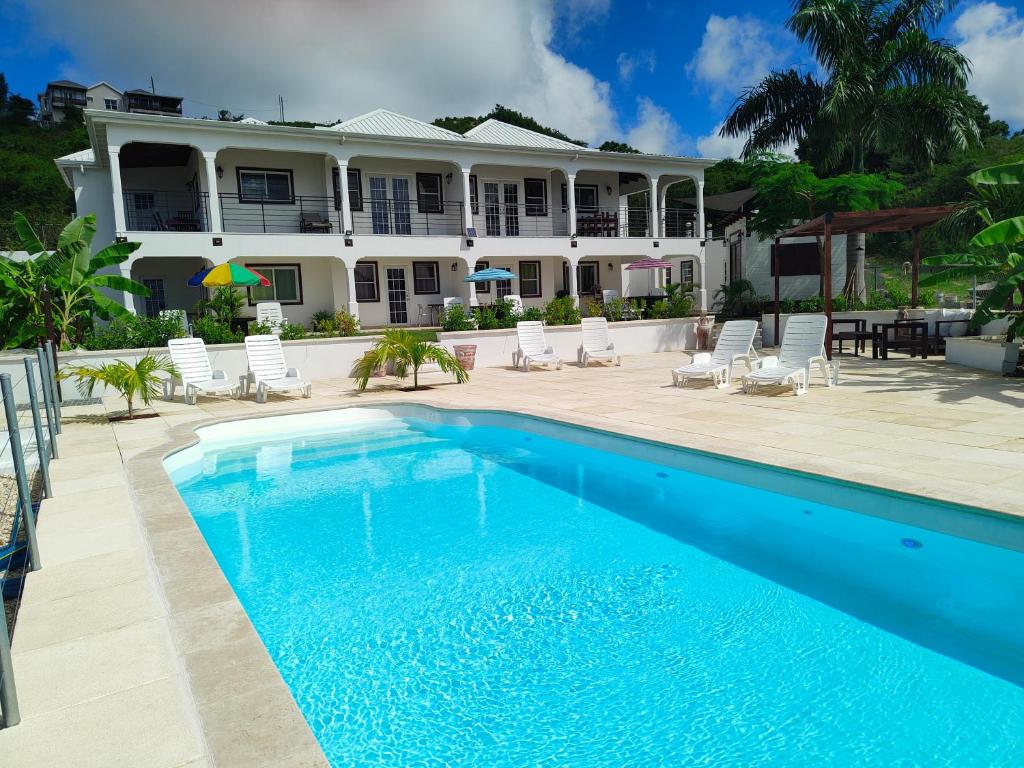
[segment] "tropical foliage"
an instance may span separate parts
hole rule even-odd
[[[149,317],[130,315],[126,317],[118,318],[104,326],[95,328],[82,339],[81,346],[89,350],[107,350],[164,347],[170,339],[184,337],[185,330],[180,319],[172,315]]]
[[[413,378],[413,390],[418,389],[418,372],[425,363],[435,363],[443,372],[453,374],[459,384],[468,381],[469,375],[450,351],[432,342],[426,341],[406,329],[389,329],[384,332],[383,336],[358,362],[355,369],[355,377],[358,389],[363,391],[376,370],[390,368],[398,379],[406,379],[411,371]]]
[[[102,274],[101,270],[123,263],[141,244],[128,242],[111,244],[94,255],[91,251],[91,243],[96,231],[96,216],[92,214],[74,219],[60,232],[54,251],[48,251],[39,236],[22,214],[15,213],[14,224],[21,248],[32,257],[24,262],[0,257],[0,282],[5,288],[5,298],[0,305],[0,310],[24,315],[24,329],[4,338],[4,347],[15,346],[40,335],[43,313],[43,286],[49,289],[55,331],[61,348],[68,348],[91,322],[94,314],[105,320],[131,315],[126,308],[103,293],[102,288],[146,296],[149,292],[145,286],[119,274]],[[0,327],[9,327],[11,322],[0,320]]]
[[[123,360],[117,360],[97,366],[80,365],[67,368],[60,372],[60,379],[75,378],[80,393],[85,397],[92,397],[97,385],[110,388],[118,392],[127,402],[128,419],[134,419],[134,401],[137,397],[147,407],[160,392],[165,378],[156,374],[163,373],[169,376],[177,376],[177,370],[166,356],[145,355],[133,364]]]

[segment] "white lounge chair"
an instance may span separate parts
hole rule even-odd
[[[279,337],[272,335],[258,335],[245,337],[245,345],[249,368],[247,379],[247,391],[250,384],[256,384],[256,402],[265,403],[268,391],[281,391],[300,390],[303,397],[311,397],[311,383],[303,378],[297,368],[287,367]]]
[[[236,397],[239,387],[237,381],[229,380],[223,370],[212,369],[203,338],[177,338],[168,340],[169,355],[178,375],[164,381],[164,400],[173,399],[176,386],[180,385],[184,386],[184,398],[186,403],[195,405],[198,393],[216,394],[227,393],[232,397]]]
[[[453,305],[463,306],[464,305],[463,301],[461,297],[443,297],[443,306],[445,310],[449,309]]]
[[[282,325],[288,322],[283,315],[282,305],[278,302],[256,302],[256,319],[258,323],[269,325],[272,334],[276,336],[280,334]]]
[[[825,315],[793,315],[787,320],[780,350],[778,356],[766,356],[755,363],[755,369],[743,377],[743,391],[752,393],[762,384],[791,385],[796,396],[807,393],[812,368],[817,366],[829,387],[838,383],[838,361],[829,362],[826,357],[824,343],[828,320]]]
[[[517,332],[519,347],[513,354],[513,365],[517,368],[521,364],[524,371],[528,371],[530,364],[554,364],[556,369],[560,369],[562,363],[561,358],[554,354],[552,347],[546,344],[543,325],[541,321],[522,321],[517,323]]]
[[[613,361],[617,367],[622,364],[619,355],[615,350],[614,345],[609,339],[607,318],[602,317],[588,317],[582,319],[582,337],[581,344],[578,350],[578,364],[585,368],[591,360],[606,360]]]
[[[752,356],[755,360],[758,356],[752,347],[758,324],[756,320],[733,320],[725,323],[716,342],[713,352],[700,352],[693,354],[691,362],[672,371],[673,385],[684,387],[690,378],[711,378],[716,388],[725,388],[730,385],[735,364],[742,361],[746,364],[748,370],[752,370]]]
[[[517,314],[522,314],[523,310],[523,304],[521,296],[516,294],[509,294],[504,297],[506,301],[511,303],[513,312]]]

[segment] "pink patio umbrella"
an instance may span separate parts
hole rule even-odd
[[[671,269],[671,264],[663,260],[656,258],[646,258],[639,261],[633,262],[626,266],[626,270],[640,270]],[[651,280],[649,291],[653,293],[653,280]]]

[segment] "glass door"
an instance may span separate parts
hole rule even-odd
[[[386,277],[389,312],[389,323],[394,324],[408,324],[407,290],[405,268],[400,266],[388,266],[386,270]]]
[[[385,176],[369,176],[371,219],[373,234],[390,234],[390,219],[388,207],[389,202],[387,198],[388,190],[388,182]]]
[[[519,236],[520,229],[518,189],[518,183],[512,182],[485,181],[483,185],[484,189],[484,201],[485,231],[487,236]]]
[[[393,206],[394,210],[394,226],[395,234],[406,235],[411,234],[410,195],[410,183],[408,178],[394,176],[391,180]]]

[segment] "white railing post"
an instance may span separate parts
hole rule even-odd
[[[203,151],[208,195],[209,225],[211,233],[223,233],[222,215],[219,198],[216,159],[216,152]]]
[[[705,238],[705,221],[704,198],[704,179],[697,180],[697,229],[696,236],[700,238]]]
[[[120,146],[108,146],[108,153],[113,202],[115,235],[122,235],[127,231],[126,222],[124,194],[123,195],[119,157]]]
[[[568,226],[568,232],[571,237],[577,235],[576,227],[577,227],[576,203],[575,198],[575,175],[566,173],[567,182]]]
[[[471,168],[461,168],[463,184],[463,208],[464,230],[463,234],[468,234],[468,229],[474,227],[471,199],[471,185],[470,180],[471,172]]]
[[[658,238],[658,210],[657,206],[658,200],[658,182],[660,177],[652,175],[650,178],[650,192],[649,196],[650,212],[649,236],[652,238]]]

